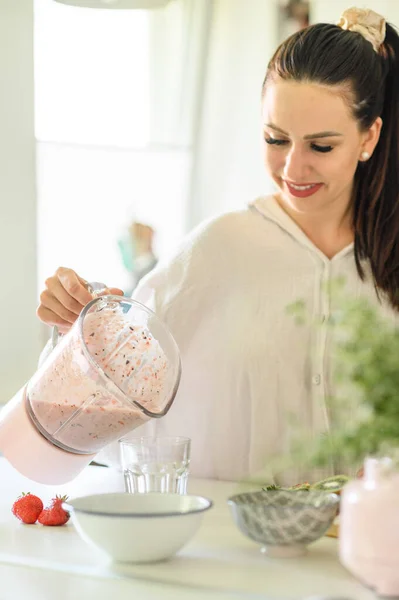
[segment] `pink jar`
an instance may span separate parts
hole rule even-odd
[[[374,589],[379,596],[394,597],[399,596],[399,473],[388,458],[380,459],[369,458],[365,462],[363,479],[351,482],[344,487],[341,501],[339,551],[341,562],[353,575],[367,586]]]

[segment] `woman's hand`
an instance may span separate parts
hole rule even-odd
[[[61,333],[66,333],[70,328],[77,318],[84,306],[94,298],[87,288],[87,281],[81,278],[76,272],[71,269],[59,267],[53,276],[49,277],[45,283],[45,287],[40,296],[40,304],[37,309],[37,315],[41,321],[50,326],[58,326]],[[122,289],[114,288],[108,288],[105,293],[117,295],[123,295]]]

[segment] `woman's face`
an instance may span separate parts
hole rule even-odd
[[[361,132],[356,121],[343,97],[334,88],[306,82],[283,81],[278,79],[267,86],[263,101],[262,116],[264,131],[264,159],[267,170],[281,192],[281,199],[292,211],[304,213],[322,213],[335,207],[345,211],[350,201],[355,172],[363,151],[368,151],[371,156],[378,139],[380,124],[376,122],[368,132]]]

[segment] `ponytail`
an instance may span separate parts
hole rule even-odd
[[[379,141],[370,160],[364,163],[359,163],[355,176],[354,196],[353,196],[355,243],[355,259],[359,274],[364,280],[364,270],[360,261],[365,258],[369,261],[377,292],[381,292],[395,309],[399,311],[399,37],[396,30],[387,23],[385,40],[379,51],[380,59],[383,63],[382,75],[385,80],[383,88],[383,103],[381,113],[383,123]]]

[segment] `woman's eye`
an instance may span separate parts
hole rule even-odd
[[[325,153],[331,152],[333,149],[333,147],[331,146],[322,146],[312,143],[311,146],[312,149],[318,152]]]
[[[290,142],[287,140],[274,138],[272,137],[265,137],[265,142],[270,145],[275,145],[280,146],[288,144]],[[320,145],[313,143],[311,143],[311,146],[312,150],[322,153],[327,153],[332,151],[334,147],[330,146],[326,146]]]
[[[283,145],[287,143],[287,140],[278,139],[269,137],[265,137],[265,141],[267,144],[274,145]]]

